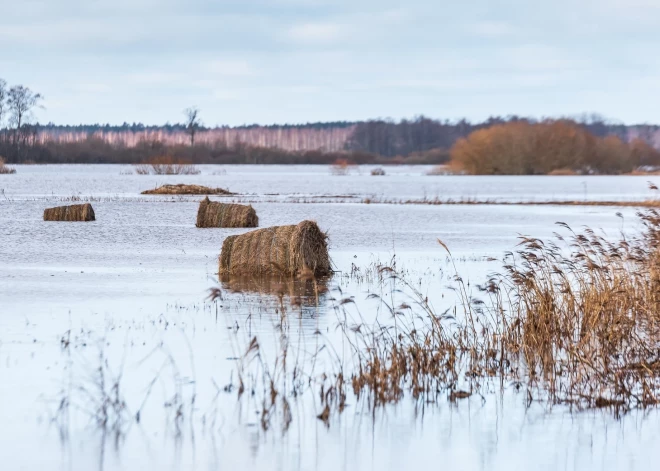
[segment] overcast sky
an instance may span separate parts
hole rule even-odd
[[[596,112],[623,122],[660,122],[660,0],[555,0],[546,3],[527,0],[177,0],[0,0],[0,76],[12,84],[24,84],[45,95],[45,109],[36,113],[39,121],[65,124],[136,121],[154,124],[181,121],[183,108],[193,105],[200,107],[205,124],[282,123],[391,117],[397,119],[422,114],[441,119],[483,119],[490,115],[560,116]]]

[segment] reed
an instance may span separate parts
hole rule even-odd
[[[457,273],[458,309],[438,315],[431,308],[423,295],[391,268],[383,267],[380,273],[412,292],[415,303],[386,303],[395,322],[389,327],[362,325],[344,329],[354,346],[359,361],[351,382],[356,395],[366,395],[374,406],[397,402],[407,393],[414,397],[429,400],[439,392],[446,391],[450,400],[461,399],[480,392],[483,385],[495,379],[525,391],[527,400],[545,400],[552,404],[563,403],[578,407],[612,407],[618,412],[657,404],[660,399],[660,287],[660,215],[655,209],[639,214],[646,231],[634,238],[622,237],[613,243],[589,229],[577,234],[561,222],[568,236],[557,235],[553,242],[522,236],[520,250],[508,256],[502,272],[493,276],[481,289],[488,298],[487,302],[471,297]]]

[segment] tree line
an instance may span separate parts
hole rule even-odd
[[[610,123],[598,116],[586,116],[577,120],[537,120],[516,116],[492,117],[482,122],[436,120],[422,116],[409,120],[373,120],[361,122],[342,121],[327,123],[206,127],[201,119],[201,112],[196,106],[184,110],[185,121],[179,123],[151,126],[140,123],[124,123],[118,126],[103,124],[68,126],[34,124],[34,111],[41,107],[44,97],[23,85],[9,86],[0,78],[0,156],[12,163],[142,163],[163,156],[184,159],[190,163],[327,163],[339,159],[360,163],[394,164],[399,163],[440,164],[450,162],[472,173],[544,173],[565,169],[583,172],[619,173],[640,165],[660,165],[653,143],[660,142],[660,126],[630,126]]]

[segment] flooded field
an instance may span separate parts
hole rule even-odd
[[[0,176],[0,462],[7,469],[117,470],[158,469],[407,469],[437,463],[456,469],[646,469],[660,454],[653,444],[660,430],[656,409],[634,410],[620,416],[607,409],[580,409],[529,399],[514,383],[490,383],[465,399],[445,389],[416,399],[406,392],[398,402],[374,409],[366,398],[339,394],[338,373],[351,374],[359,360],[346,332],[364,325],[392,325],[391,308],[422,315],[420,297],[439,315],[458,307],[456,272],[461,276],[468,296],[484,297],[479,289],[493,272],[501,271],[504,253],[516,250],[519,234],[550,239],[559,220],[576,229],[587,225],[610,239],[642,229],[632,207],[365,204],[365,200],[473,199],[507,201],[636,201],[652,197],[646,181],[660,184],[660,177],[480,177],[428,176],[429,167],[387,167],[385,176],[371,176],[367,166],[336,177],[324,166],[200,166],[200,176],[134,175],[130,166],[17,166],[17,174]],[[251,203],[259,215],[260,227],[289,224],[312,218],[327,233],[335,277],[318,283],[251,280],[218,280],[218,256],[224,239],[247,229],[196,229],[195,218],[200,196],[144,196],[140,192],[165,183],[191,183],[225,188],[240,195],[210,199]],[[80,201],[93,203],[97,221],[85,223],[54,223],[41,220],[45,208]],[[407,284],[388,278],[384,266],[397,270]],[[220,288],[218,299],[208,299],[211,288]],[[439,240],[451,250],[453,263]]]

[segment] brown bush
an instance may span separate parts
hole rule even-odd
[[[6,166],[4,158],[0,157],[0,174],[15,174],[16,170],[14,168]]]
[[[565,120],[532,123],[524,121],[500,124],[473,132],[466,138],[458,140],[451,151],[452,165],[460,167],[470,174],[495,174],[518,175],[548,174],[558,170],[582,173],[620,173],[632,171],[634,163],[630,147],[614,135],[601,138],[595,137],[583,127],[574,122]]]
[[[136,173],[142,175],[150,174],[163,175],[196,175],[201,173],[196,166],[186,161],[169,156],[161,156],[149,159],[148,164],[139,164],[135,166]]]

